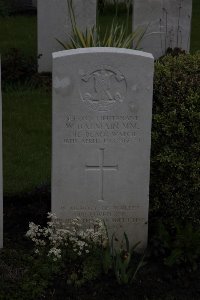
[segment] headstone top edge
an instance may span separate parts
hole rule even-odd
[[[60,51],[52,53],[53,60],[54,59],[61,58],[63,57],[81,54],[104,53],[108,53],[125,54],[138,56],[146,58],[150,58],[150,59],[154,60],[154,58],[152,54],[150,53],[137,50],[128,49],[124,48],[106,47],[91,47],[89,48],[82,48],[67,50]]]

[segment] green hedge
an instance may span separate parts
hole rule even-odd
[[[152,139],[151,168],[150,199],[150,211],[152,215],[161,217],[168,222],[175,220],[191,221],[193,223],[200,224],[200,51],[194,55],[184,54],[176,56],[169,55],[159,60],[155,65],[154,91],[153,108]]]

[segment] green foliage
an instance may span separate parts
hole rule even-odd
[[[85,33],[81,32],[77,26],[73,26],[73,36],[70,36],[70,43],[65,43],[58,41],[64,48],[68,50],[71,49],[91,47],[106,47],[127,48],[131,48],[134,40],[135,49],[138,49],[141,40],[145,32],[144,30],[140,30],[127,35],[126,28],[122,26],[115,22],[113,22],[110,28],[106,32],[104,36],[102,37],[101,31],[100,27],[95,26],[89,30],[87,29]]]
[[[106,275],[110,274],[114,275],[119,285],[125,285],[132,284],[136,277],[140,268],[145,265],[144,260],[144,255],[142,256],[134,251],[140,243],[138,241],[131,250],[129,247],[129,242],[126,233],[124,233],[124,238],[121,242],[113,235],[111,242],[102,243],[101,247],[94,247],[92,252],[86,256],[80,258],[80,260],[77,264],[77,258],[70,264],[74,266],[71,272],[68,271],[69,278],[67,282],[76,286],[80,286],[86,283],[86,282],[94,280],[104,273]]]
[[[56,40],[67,50],[71,49],[91,47],[107,47],[128,48],[132,48],[133,43],[134,41],[134,48],[137,49],[139,48],[139,45],[145,33],[146,29],[141,29],[131,33],[128,33],[128,24],[129,10],[127,9],[127,16],[126,24],[119,24],[117,21],[117,11],[116,13],[116,17],[114,18],[110,27],[106,29],[106,33],[102,34],[100,25],[94,25],[91,29],[86,29],[86,31],[82,32],[77,25],[76,20],[74,13],[72,1],[68,0],[68,5],[70,14],[73,33],[70,37],[70,42],[66,43],[62,41]]]
[[[62,266],[62,270],[63,274],[66,278],[66,283],[74,286],[79,287],[87,282],[95,279],[101,275],[103,270],[106,275],[109,272],[114,273],[118,283],[121,284],[131,284],[136,277],[139,270],[143,265],[144,256],[138,261],[134,252],[139,243],[138,243],[130,250],[128,237],[125,232],[121,242],[113,235],[110,244],[109,240],[107,228],[104,222],[100,220],[94,221],[93,225],[90,229],[82,227],[81,219],[77,218],[73,219],[70,226],[59,219],[54,214],[48,213],[48,218],[47,227],[42,227],[33,223],[34,222],[29,223],[29,229],[25,236],[29,238],[36,244],[35,252],[42,258],[50,257],[52,265],[55,262]]]
[[[122,241],[118,240],[115,235],[113,235],[111,241],[102,247],[102,267],[105,274],[109,272],[114,274],[117,281],[119,285],[125,285],[132,284],[136,277],[141,267],[145,265],[144,260],[144,255],[142,256],[136,253],[135,250],[140,243],[140,242],[136,243],[130,250],[129,241],[127,236],[125,232]]]
[[[30,238],[35,244],[35,252],[42,258],[48,257],[53,266],[55,261],[62,266],[62,271],[68,284],[76,286],[80,286],[89,281],[96,279],[102,273],[101,258],[101,251],[102,245],[107,239],[107,233],[105,229],[104,224],[100,219],[90,223],[90,228],[84,228],[80,218],[74,218],[71,222],[71,226],[63,221],[57,218],[55,214],[48,213],[48,217],[47,227],[42,227],[31,222],[29,224],[29,229],[26,234],[26,237]]]
[[[165,226],[161,222],[158,227],[158,235],[156,239],[156,245],[159,250],[157,254],[162,257],[165,264],[170,267],[180,267],[185,269],[186,271],[191,270],[193,271],[197,269],[200,258],[200,230],[193,227],[191,223],[184,225],[176,223],[174,228],[170,230]]]
[[[55,274],[57,274],[60,269],[60,266],[56,264],[52,264],[50,260],[46,257],[41,258],[37,258],[31,253],[27,254],[22,251],[9,250],[5,250],[0,256],[0,274],[3,274],[0,277],[0,300],[26,300],[28,299],[33,300],[37,299],[45,294],[46,290]]]
[[[145,264],[144,261],[144,254],[138,261],[138,255],[136,255],[135,250],[140,243],[140,242],[136,243],[131,250],[129,246],[129,241],[127,236],[125,232],[124,234],[125,246],[122,240],[120,247],[115,247],[113,246],[114,240],[118,240],[113,236],[111,250],[112,248],[111,256],[112,254],[112,267],[114,271],[117,282],[121,285],[123,285],[132,284],[135,279],[137,274],[141,267]]]
[[[93,249],[94,251],[88,255],[84,256],[85,257],[82,256],[78,262],[77,260],[77,256],[75,260],[71,261],[70,266],[68,265],[70,261],[66,262],[68,264],[65,264],[66,268],[65,271],[67,278],[67,284],[69,285],[73,285],[76,287],[80,287],[86,283],[94,280],[98,278],[102,273],[102,268],[100,254],[98,250],[99,249]]]
[[[24,278],[20,285],[21,294],[23,295],[24,299],[28,299],[33,300],[37,299],[38,296],[42,296],[45,294],[46,290],[54,276],[59,273],[60,267],[60,266],[56,264],[57,263],[52,264],[48,257],[44,257],[41,259],[34,259],[31,267]]]
[[[113,261],[110,247],[109,243],[103,246],[105,247],[102,247],[101,252],[102,250],[101,259],[103,272],[106,274],[110,273],[109,272],[112,268],[112,263]]]
[[[161,215],[169,223],[176,219],[190,221],[194,223],[200,224],[200,207],[199,203],[200,197],[200,179],[199,175],[200,161],[200,83],[200,51],[194,55],[189,55],[167,56],[163,58],[155,64],[154,90],[153,107],[152,142],[151,164],[150,203],[150,211],[154,216]]]

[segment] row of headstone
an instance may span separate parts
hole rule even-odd
[[[90,226],[92,220],[97,218],[104,219],[111,236],[114,232],[118,238],[122,238],[123,232],[127,233],[131,246],[140,241],[138,251],[143,250],[147,243],[149,191],[150,155],[151,131],[152,101],[154,60],[152,55],[144,52],[132,50],[115,48],[89,48],[57,52],[53,54],[53,104],[52,177],[52,211],[59,217],[70,223],[73,218],[80,217],[85,226]]]
[[[52,185],[52,211],[56,213],[58,217],[65,219],[70,223],[71,219],[78,216],[86,226],[90,225],[91,220],[98,218],[105,220],[110,234],[116,232],[117,236],[122,235],[124,231],[128,234],[131,245],[139,241],[141,250],[146,247],[148,227],[148,206],[151,130],[153,79],[153,56],[147,53],[131,50],[111,48],[92,48],[58,52],[53,54],[53,94]],[[189,37],[191,0],[173,0],[173,6],[171,1],[155,1],[135,0],[134,21],[134,27],[139,25],[144,26],[144,16],[150,24],[148,28],[149,44],[154,43],[154,36],[166,36],[161,44],[165,46],[181,41],[177,46],[182,46]],[[56,39],[64,40],[71,31],[71,27],[66,0],[40,0],[38,4],[38,19],[39,53],[43,54],[39,62],[39,71],[51,71],[51,53],[60,49]],[[84,0],[78,0],[73,2],[78,25],[82,30],[95,24],[96,16],[96,0],[88,0],[86,6]],[[2,150],[0,156],[0,248],[3,245]],[[151,50],[144,40],[144,47],[157,56],[162,54],[157,42]],[[2,125],[0,120],[0,145],[2,144]],[[158,23],[161,31],[157,32]],[[1,120],[1,102],[0,104],[0,118]],[[177,22],[177,10],[179,19]]]
[[[147,0],[134,0],[133,28],[134,31],[138,28],[146,28],[146,34],[142,40],[140,45],[143,50],[152,53],[156,59],[165,54],[166,50],[169,48],[173,49],[177,47],[189,52],[190,48],[191,21],[192,17],[192,0]]]
[[[190,36],[191,28],[192,6],[192,0],[138,0],[134,0],[133,11],[133,30],[140,28],[146,29],[146,33],[140,44],[141,50],[152,53],[155,58],[159,58],[160,56],[164,55],[168,47],[173,48],[178,47],[188,51],[190,50]],[[69,42],[69,38],[72,33],[72,28],[68,4],[68,0],[38,0],[38,44],[39,66],[39,72],[52,72],[52,62],[51,57],[52,53],[64,49],[57,40],[65,43]],[[97,0],[72,0],[73,9],[78,28],[82,31],[95,25],[96,19]]]
[[[2,104],[1,87],[1,59],[0,62],[0,248],[4,247],[3,246],[3,184],[2,167]]]
[[[72,34],[72,26],[71,22],[70,13],[67,0],[38,0],[37,8],[38,14],[38,54],[39,58],[38,62],[39,68],[39,72],[52,72],[52,53],[57,51],[64,50],[58,40],[64,43],[69,42],[70,38],[69,38]],[[78,28],[82,31],[92,27],[96,24],[96,0],[72,0],[74,14],[77,24]]]
[[[139,249],[144,249],[147,243],[148,221],[148,203],[151,127],[153,72],[153,58],[151,54],[131,50],[107,48],[93,48],[58,52],[53,54],[53,93],[52,188],[52,210],[59,217],[66,220],[70,223],[73,218],[80,217],[86,226],[90,226],[91,221],[96,218],[104,219],[110,234],[115,232],[118,237],[126,232],[132,245],[140,241]],[[142,49],[154,54],[156,58],[162,55],[168,47],[180,47],[189,51],[191,12],[192,5],[191,0],[168,0],[158,1],[134,0],[133,28],[144,27],[148,25],[146,34],[141,44]],[[67,32],[70,36],[72,30],[69,12],[66,0],[39,0],[38,5],[39,52],[43,54],[39,61],[40,71],[51,71],[51,53],[62,48],[56,40],[67,41]],[[77,0],[72,2],[77,24],[82,30],[95,24],[96,16],[96,1],[92,0],[88,2]]]

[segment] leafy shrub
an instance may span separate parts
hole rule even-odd
[[[38,258],[32,253],[28,253],[23,250],[14,250],[4,249],[0,254],[0,300],[24,300],[28,299],[33,300],[38,299],[42,299],[44,294],[52,279],[59,271],[59,267],[56,263],[52,264],[48,257]]]
[[[151,171],[150,196],[151,201],[150,204],[151,212],[155,216],[159,215],[170,224],[170,222],[176,219],[190,221],[193,223],[200,224],[200,178],[199,174],[200,164],[200,67],[200,54],[199,52],[194,55],[186,55],[182,54],[175,56],[168,55],[159,60],[155,65],[153,109],[152,140]]]
[[[142,256],[136,253],[135,250],[140,243],[140,242],[137,243],[130,249],[128,237],[127,236],[125,232],[124,234],[124,238],[119,244],[119,240],[114,236],[113,236],[111,244],[111,254],[112,268],[114,271],[116,279],[118,283],[118,284],[123,285],[132,284],[136,278],[137,275],[139,270],[145,265],[144,261],[144,257],[145,255]],[[114,247],[114,240],[118,242],[118,247]],[[125,243],[124,245],[124,241],[125,239]]]
[[[163,223],[159,223],[158,226],[157,235],[154,239],[152,245],[153,245],[152,249],[152,253],[158,257],[163,259],[164,264],[169,267],[177,268],[181,268],[187,271],[195,271],[197,268],[200,261],[200,230],[194,228],[191,223],[185,224],[176,223],[174,228],[172,230],[163,225]]]

